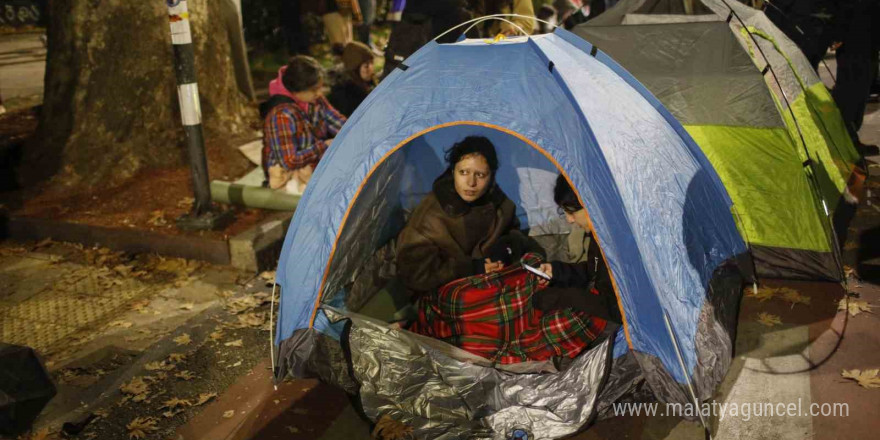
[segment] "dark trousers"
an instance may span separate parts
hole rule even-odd
[[[308,37],[305,31],[301,16],[300,0],[281,0],[280,13],[281,26],[286,43],[289,55],[293,56],[299,54],[307,54],[309,44]]]
[[[857,132],[861,127],[870,90],[876,74],[878,58],[878,31],[876,26],[872,29],[872,21],[876,21],[878,17],[878,4],[874,1],[860,1],[847,25],[841,46],[836,52],[837,66],[837,81],[832,94],[851,135],[857,140]]]
[[[376,4],[376,0],[359,0],[359,4],[363,19],[362,24],[355,27],[354,31],[355,35],[354,35],[357,40],[365,44],[370,45],[371,41],[371,33],[370,35],[371,28],[375,20]]]

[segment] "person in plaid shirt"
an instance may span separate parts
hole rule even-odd
[[[262,164],[269,187],[273,189],[287,188],[290,192],[300,192],[310,178],[315,167],[346,120],[323,96],[324,82],[324,70],[314,58],[299,55],[295,57],[279,71],[279,78],[270,82],[270,92],[272,96],[267,104],[270,108],[264,118]]]

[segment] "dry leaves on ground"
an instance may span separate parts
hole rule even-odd
[[[841,376],[845,378],[854,380],[861,386],[865,388],[880,388],[880,369],[863,370],[855,369],[853,370],[842,370]]]
[[[216,342],[222,339],[223,335],[223,334],[222,330],[216,330],[209,335],[210,340]]]
[[[809,306],[811,302],[811,297],[802,295],[798,291],[791,289],[785,289],[787,290],[781,294],[781,299],[791,304],[792,309],[796,304],[801,304]]]
[[[190,401],[185,399],[180,399],[175,397],[164,402],[160,409],[169,409],[173,410],[179,407],[191,406],[192,405]]]
[[[247,313],[238,315],[238,328],[251,327],[261,327],[265,321],[265,315],[258,313]]]
[[[133,401],[137,402],[145,400],[147,398],[149,391],[149,385],[145,382],[144,377],[136,376],[126,383],[120,386],[120,391],[130,397]]]
[[[112,327],[129,328],[134,324],[128,321],[119,320],[116,320],[109,323],[107,327]]]
[[[763,325],[770,327],[777,325],[781,325],[782,323],[779,316],[763,312],[758,314],[758,322]]]
[[[183,198],[177,202],[176,206],[179,208],[186,209],[190,209],[192,206],[194,202],[194,198],[190,197],[185,197]]]
[[[149,371],[161,370],[162,371],[168,371],[177,367],[172,363],[167,363],[163,360],[164,361],[158,361],[152,362],[145,364],[145,369]]]
[[[174,375],[177,378],[182,380],[187,381],[194,379],[196,376],[195,374],[188,370],[184,370],[179,372]]]
[[[179,362],[186,360],[187,355],[186,354],[178,353],[170,353],[168,357],[168,362],[176,363]]]
[[[166,226],[170,223],[165,219],[165,215],[164,211],[160,210],[156,210],[151,212],[150,217],[147,223],[154,226]]]
[[[233,410],[228,410],[223,413],[222,417],[227,419],[231,418],[235,415],[235,411]]]
[[[180,306],[180,309],[183,310],[192,310],[194,307],[194,303],[190,302],[191,303],[185,303]]]
[[[162,413],[163,417],[168,418],[174,417],[175,415],[179,414],[185,410],[182,408],[176,408],[178,409],[169,410]]]
[[[214,398],[217,397],[217,393],[213,392],[209,392],[211,393],[202,393],[199,395],[197,401],[191,406],[200,406]]]
[[[181,335],[173,339],[173,340],[176,344],[180,346],[189,345],[192,341],[190,336],[186,333],[185,333]]]
[[[400,440],[412,438],[413,428],[406,425],[391,418],[387,415],[383,415],[378,421],[371,435],[372,439],[391,440]]]
[[[850,315],[854,317],[858,315],[863,312],[869,313],[873,313],[872,309],[874,306],[863,300],[857,300],[853,298],[845,297],[839,301],[838,307],[838,311],[848,311]]]
[[[142,439],[146,437],[150,433],[158,430],[156,418],[150,417],[139,417],[132,420],[129,424],[125,425],[129,432],[129,438]]]
[[[231,347],[242,347],[243,345],[243,340],[241,339],[236,339],[238,340],[231,341],[224,344],[224,346]]]
[[[751,293],[747,295],[750,297],[756,299],[762,302],[776,298],[787,302],[793,305],[801,304],[809,306],[811,301],[810,297],[802,295],[796,290],[787,287],[775,288],[763,286],[758,289],[756,293]]]

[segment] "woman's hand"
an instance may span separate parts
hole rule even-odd
[[[544,263],[539,266],[539,270],[543,272],[548,275],[552,280],[553,277],[552,263]]]
[[[499,261],[493,262],[488,258],[486,257],[484,267],[485,273],[487,274],[501,270],[504,266],[503,262]]]

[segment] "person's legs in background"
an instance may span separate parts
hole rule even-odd
[[[359,0],[362,17],[362,24],[358,26],[355,31],[356,35],[355,36],[357,40],[372,48],[371,35],[371,29],[375,20],[376,10],[376,0]]]
[[[352,33],[353,35],[351,11],[342,11],[335,0],[326,0],[326,12],[322,17],[326,35],[330,43],[332,51],[337,55],[341,55],[345,45],[352,41]]]
[[[300,0],[280,0],[280,17],[282,30],[285,38],[289,55],[294,56],[298,54],[308,54],[308,38],[305,32],[301,16]]]
[[[863,0],[855,3],[842,39],[842,45],[836,50],[837,68],[837,81],[832,95],[854,142],[861,153],[869,155],[876,154],[876,147],[871,148],[862,144],[859,140],[858,132],[861,127],[869,94],[873,80],[872,73],[875,69],[873,65],[877,63],[877,51],[873,36],[876,31],[872,31],[871,24],[873,19],[877,14],[878,8],[874,1]]]

